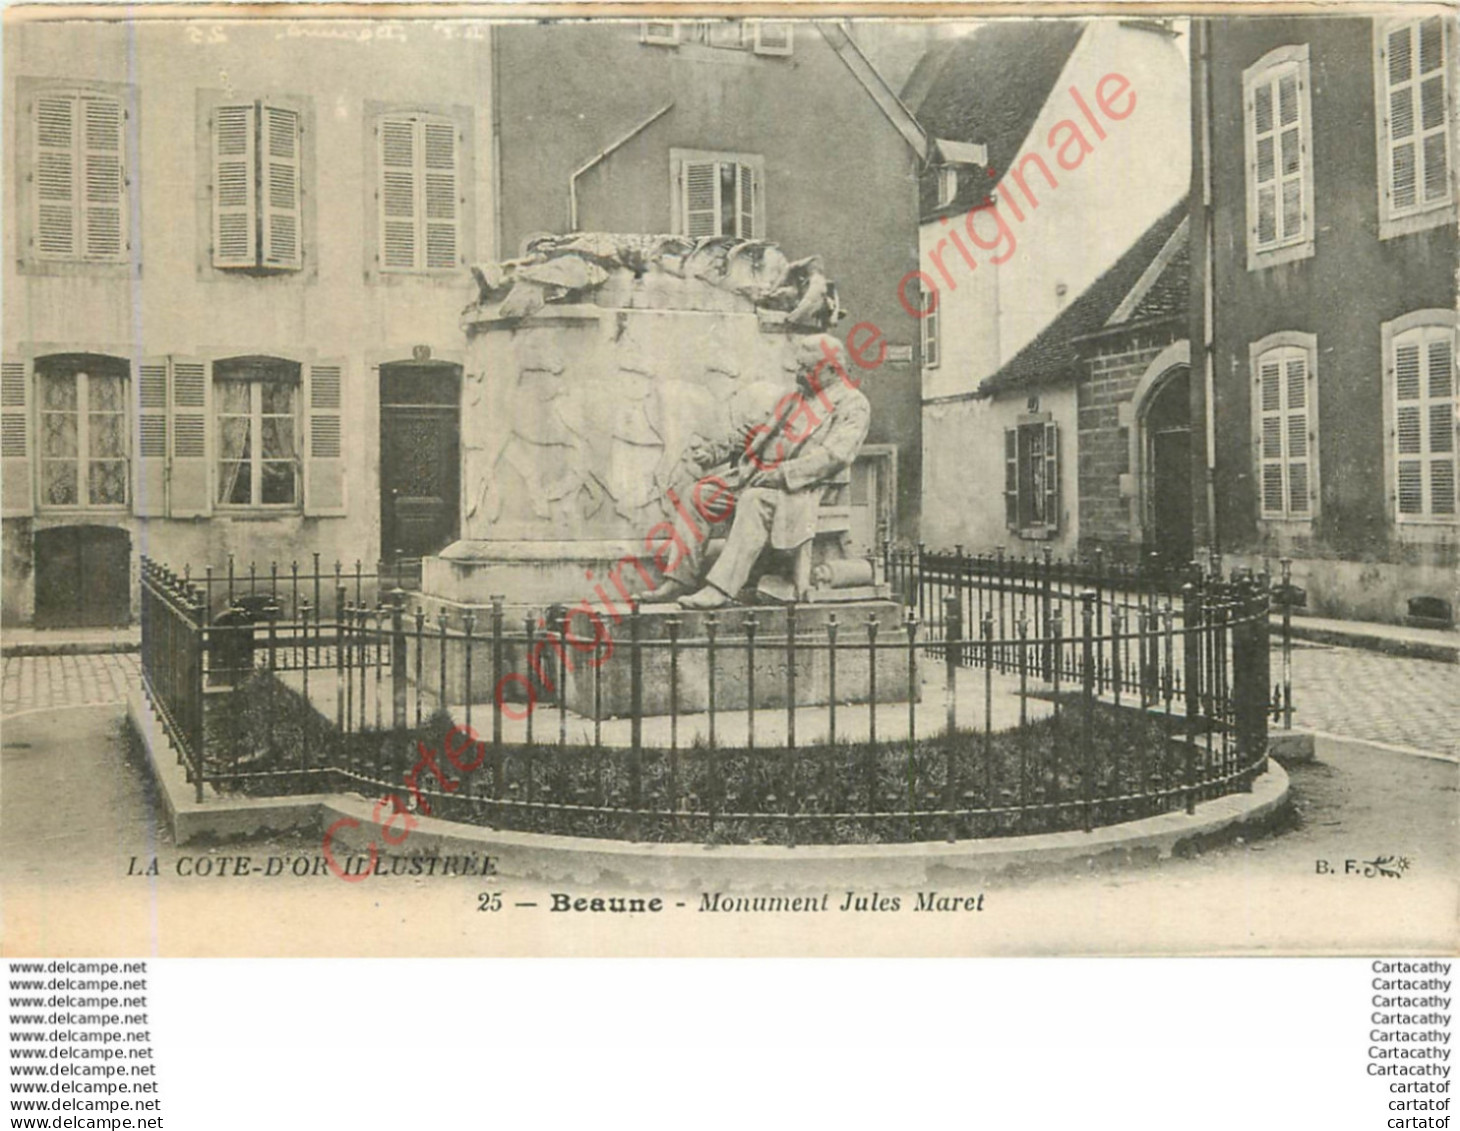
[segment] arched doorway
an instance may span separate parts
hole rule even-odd
[[[1141,414],[1145,548],[1156,553],[1164,564],[1175,566],[1190,561],[1193,549],[1193,523],[1191,467],[1190,368],[1182,364],[1161,374],[1144,403]]]

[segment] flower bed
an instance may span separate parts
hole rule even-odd
[[[873,844],[1029,834],[1124,822],[1185,805],[1189,783],[1200,798],[1240,788],[1242,769],[1181,740],[1178,720],[1093,701],[1088,726],[1074,703],[1019,730],[990,735],[965,732],[928,739],[757,749],[710,749],[700,744],[677,751],[552,745],[485,747],[480,763],[466,773],[451,766],[442,749],[453,722],[442,712],[411,728],[341,733],[295,693],[260,671],[238,688],[211,701],[206,720],[209,781],[221,791],[254,796],[353,791],[372,798],[396,794],[402,807],[437,817],[507,830],[652,842]],[[418,766],[424,746],[454,789]],[[460,763],[472,767],[477,752],[468,749]]]

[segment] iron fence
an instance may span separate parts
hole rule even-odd
[[[250,794],[349,789],[391,800],[393,808],[506,828],[634,839],[793,843],[967,838],[1097,826],[1182,808],[1250,786],[1265,768],[1269,711],[1269,584],[1264,576],[1163,578],[1042,561],[888,550],[885,561],[899,604],[738,608],[703,614],[632,603],[525,608],[495,597],[483,609],[429,608],[377,574],[269,569],[266,584],[205,570],[202,578],[268,598],[246,616],[214,615],[208,583],[149,561],[143,564],[143,664],[149,695],[197,786]]]

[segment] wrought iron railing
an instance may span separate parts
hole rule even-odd
[[[365,602],[370,575],[269,570],[231,588],[270,597],[237,615],[217,614],[197,573],[143,563],[143,665],[150,696],[198,787],[255,794],[347,789],[387,798],[410,811],[506,828],[635,839],[797,843],[948,839],[1091,827],[1184,808],[1250,786],[1265,768],[1269,711],[1269,588],[1265,578],[1187,575],[1178,585],[1112,571],[888,549],[885,563],[902,605],[790,606],[695,614],[639,606],[526,608],[495,599],[483,611],[432,611],[398,588]]]

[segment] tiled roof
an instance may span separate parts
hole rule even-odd
[[[1152,286],[1137,304],[1134,311],[1126,321],[1133,322],[1144,322],[1169,317],[1185,317],[1188,309],[1190,260],[1190,240],[1182,237],[1171,259]]]
[[[1153,224],[1130,249],[1003,367],[981,383],[978,392],[982,397],[1062,382],[1074,378],[1077,358],[1076,339],[1132,323],[1186,315],[1190,265],[1186,220],[1188,205],[1184,199]],[[1122,312],[1122,306],[1129,306],[1129,313]],[[1135,289],[1144,286],[1144,294]]]
[[[1066,19],[995,19],[968,35],[939,43],[923,57],[903,88],[902,98],[933,137],[988,146],[989,167],[1001,173],[1009,168],[1050,94],[1085,27],[1082,21]],[[980,169],[963,169],[958,194],[949,208],[968,210],[996,185],[997,178]],[[923,177],[922,215],[936,214],[936,183],[933,177]]]

